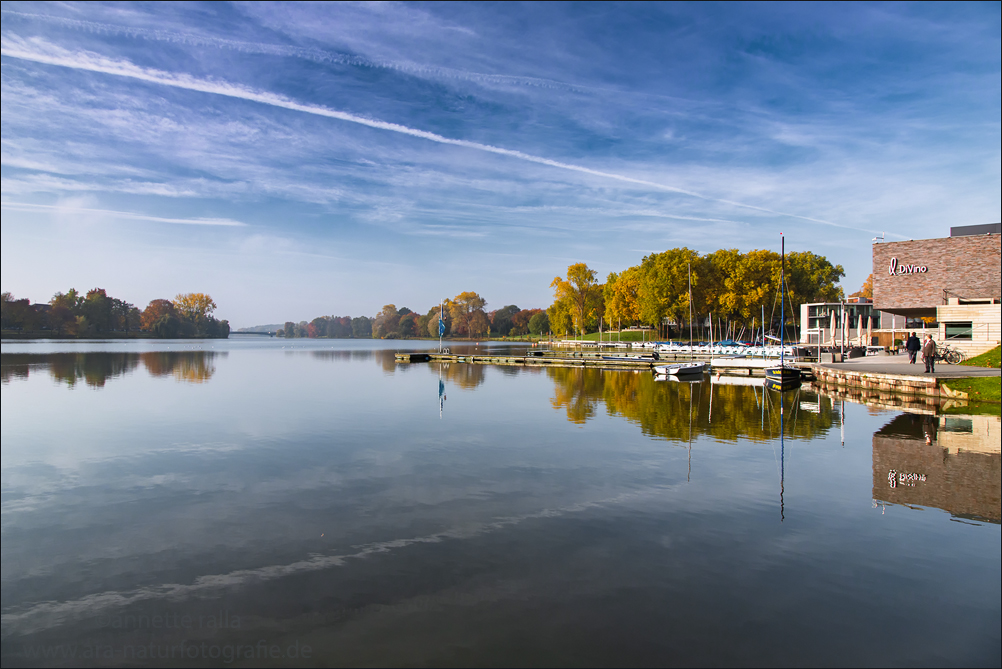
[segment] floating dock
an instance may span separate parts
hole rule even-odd
[[[658,360],[652,360],[650,354],[611,354],[607,352],[573,351],[553,351],[531,350],[523,354],[516,355],[494,354],[467,354],[429,352],[395,353],[395,361],[400,363],[439,362],[506,365],[536,366],[588,367],[610,369],[650,369],[655,365],[679,361],[711,361],[710,355],[661,353]],[[712,373],[747,376],[764,376],[764,365],[757,364],[751,367],[737,366],[722,368],[713,367]],[[768,361],[768,365],[778,365],[778,360]],[[799,364],[805,368],[810,369],[807,365]],[[755,363],[762,362],[758,358]]]
[[[624,356],[616,360],[603,359],[602,354],[590,353],[570,353],[556,354],[540,351],[530,351],[522,355],[477,354],[431,353],[396,353],[395,359],[397,363],[435,362],[530,366],[585,367],[616,369],[650,370],[655,363],[650,358],[639,360],[640,356]]]

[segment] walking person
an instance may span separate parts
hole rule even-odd
[[[936,349],[936,345],[931,335],[927,333],[926,339],[921,348],[926,373],[934,373]]]
[[[915,332],[911,332],[906,342],[906,349],[908,353],[909,363],[911,364],[915,364],[918,352],[921,348],[921,343]]]

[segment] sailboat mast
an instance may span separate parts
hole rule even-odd
[[[689,313],[689,329],[690,333],[689,344],[690,357],[692,354],[693,337],[692,322],[693,313],[692,306],[691,274],[691,262],[688,265],[688,291]]]
[[[781,321],[780,325],[781,335],[780,339],[781,345],[781,354],[780,365],[781,371],[785,364],[785,343],[784,339],[785,331],[785,237],[781,234]]]

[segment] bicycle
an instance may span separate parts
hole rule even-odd
[[[965,360],[967,356],[964,352],[956,348],[952,348],[945,344],[941,349],[938,349],[934,360],[944,362],[948,364],[959,364]]]

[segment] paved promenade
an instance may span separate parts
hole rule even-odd
[[[852,359],[842,363],[827,363],[817,366],[835,370],[865,374],[883,374],[901,376],[912,376],[924,378],[947,379],[970,377],[1000,376],[1000,369],[954,365],[937,362],[935,368],[935,373],[924,373],[924,364],[919,357],[914,365],[908,363],[907,355],[871,356]]]

